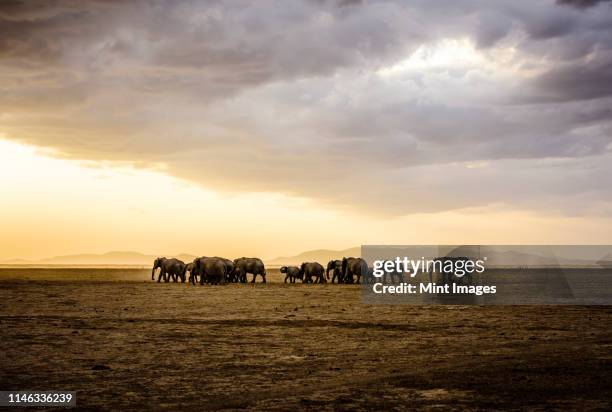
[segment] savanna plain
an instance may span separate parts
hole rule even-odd
[[[359,285],[313,284],[284,284],[278,270],[270,269],[267,284],[192,285],[152,282],[150,269],[120,268],[20,268],[0,268],[0,390],[76,390],[78,410],[135,410],[146,409],[199,410],[238,409],[283,410],[499,410],[518,409],[541,410],[610,410],[612,395],[612,307],[606,306],[451,306],[363,305]]]

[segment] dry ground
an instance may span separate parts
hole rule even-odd
[[[100,408],[116,410],[159,409],[199,410],[252,408],[270,410],[343,410],[420,409],[424,410],[509,409],[610,410],[612,395],[612,307],[512,306],[382,306],[362,305],[359,286],[281,284],[276,273],[268,284],[191,287],[151,282],[148,270],[84,269],[59,270],[0,269],[0,354],[0,390],[75,390],[79,410]]]

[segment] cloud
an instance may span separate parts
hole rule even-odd
[[[580,9],[584,9],[588,8],[593,7],[601,3],[605,3],[611,1],[609,0],[557,0],[558,4],[571,6]]]
[[[349,207],[373,214],[398,215],[501,203],[522,208],[546,209],[551,204],[572,213],[612,199],[601,177],[608,175],[612,146],[612,63],[612,7],[594,2],[440,1],[390,2],[305,1],[288,3],[268,2],[160,2],[144,1],[60,0],[34,5],[30,2],[1,2],[0,11],[0,132],[12,138],[58,149],[67,157],[133,162],[146,168],[162,165],[168,173],[223,191],[246,192],[268,191],[311,198],[334,207]]]

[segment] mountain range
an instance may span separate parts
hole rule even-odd
[[[138,252],[130,251],[113,251],[102,254],[81,254],[57,256],[38,260],[14,259],[0,261],[0,264],[7,265],[87,265],[93,266],[98,265],[104,266],[109,265],[139,265],[148,266],[152,264],[157,255],[149,255]],[[280,257],[263,261],[268,265],[280,265],[299,264],[305,261],[313,261],[326,262],[332,259],[338,259],[344,256],[360,256],[360,247],[352,248],[338,251],[322,249],[304,252],[295,256],[284,257]],[[181,253],[177,255],[166,254],[167,257],[175,257],[185,262],[190,262],[197,256],[185,253]]]
[[[511,246],[506,248],[488,247],[482,247],[482,256],[487,256],[489,266],[513,266],[517,265],[536,266],[562,265],[567,266],[580,265],[600,265],[608,267],[612,259],[604,253],[610,247],[599,247],[592,256],[570,256],[569,252],[563,252],[563,248],[556,254],[546,253],[546,249],[540,250],[535,247],[515,247]],[[1,265],[70,265],[93,266],[122,265],[150,266],[158,255],[149,255],[132,251],[113,251],[102,254],[81,254],[58,256],[37,260],[15,259],[0,261]],[[270,266],[293,265],[298,265],[303,262],[311,262],[316,261],[325,265],[329,260],[340,259],[345,256],[361,257],[361,247],[355,247],[341,250],[317,249],[304,252],[294,256],[286,256],[269,259],[263,259],[265,264]],[[418,247],[411,247],[410,257],[428,256],[431,251],[431,247],[424,246],[422,251]],[[190,262],[197,256],[187,253],[181,253],[177,255],[166,254],[167,257],[175,257],[186,262]],[[394,252],[401,255],[409,252],[399,250]]]
[[[157,256],[144,254],[139,252],[127,251],[113,251],[102,254],[81,254],[58,256],[37,260],[13,259],[0,262],[0,264],[11,265],[143,265],[150,266]],[[182,253],[172,257],[187,261],[191,261],[196,257],[193,255]],[[169,257],[173,255],[166,255]]]

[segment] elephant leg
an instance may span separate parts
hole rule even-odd
[[[256,279],[256,276],[258,276],[254,273],[253,272],[253,277],[251,283],[255,283]]]
[[[267,283],[266,278],[266,273],[262,273],[264,274],[261,274],[262,280],[263,278],[262,283]]]
[[[286,275],[284,279],[284,283],[287,283],[287,281],[289,277],[289,275]]]
[[[161,280],[162,276],[162,272],[160,269],[160,273],[158,275],[157,282],[159,283]]]

